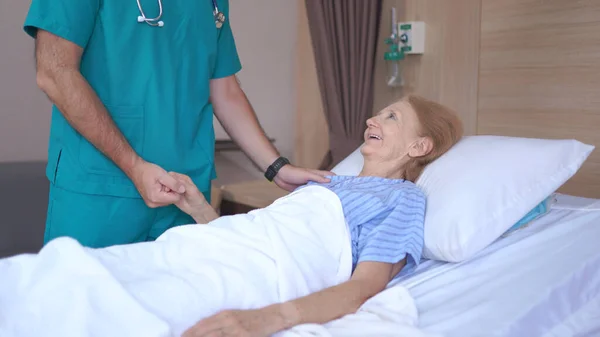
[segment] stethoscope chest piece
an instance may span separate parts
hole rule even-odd
[[[224,14],[220,11],[217,4],[217,0],[212,0],[213,10],[213,15],[215,23],[216,28],[219,29],[222,27],[226,19]]]
[[[225,15],[221,12],[217,10],[214,13],[215,24],[217,29],[220,29],[223,25],[225,21]]]

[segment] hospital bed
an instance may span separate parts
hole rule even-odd
[[[446,263],[429,260],[423,262],[413,274],[399,279],[389,286],[402,285],[408,289],[415,300],[419,315],[419,327],[426,331],[449,337],[492,336],[600,336],[600,244],[600,199],[588,199],[558,194],[551,211],[528,226],[498,240],[471,259],[462,263]]]
[[[426,334],[446,337],[507,336],[600,336],[600,199],[586,198],[551,192],[550,209],[524,226],[499,237],[472,256],[453,263],[443,259],[424,259],[414,272],[395,279],[388,285],[388,289],[407,289],[417,313],[410,322]],[[430,179],[432,175],[442,173],[462,182],[451,185],[451,192],[462,190],[464,194],[472,193],[482,196],[482,189],[498,196],[479,204],[472,198],[471,202],[453,203],[460,211],[477,214],[475,218],[467,216],[463,219],[493,228],[486,220],[498,211],[493,200],[519,205],[533,194],[544,195],[538,188],[554,183],[550,188],[554,189],[575,172],[587,156],[589,149],[571,147],[574,143],[564,142],[559,146],[551,141],[537,141],[521,139],[491,138],[488,144],[483,136],[471,143],[482,141],[482,147],[463,147],[453,156],[459,160],[447,160],[428,177],[430,185],[446,184],[442,179]],[[357,150],[332,169],[337,174],[356,175],[362,166],[362,158]],[[390,303],[399,302],[394,293],[385,291],[379,294],[379,302],[393,308]],[[396,313],[378,311],[381,326],[392,321]],[[484,188],[476,185],[498,175],[494,169],[504,176],[502,183],[486,182]],[[492,142],[515,142],[515,148],[504,145],[495,146]],[[440,190],[432,192],[444,194],[444,202],[453,198]],[[341,319],[340,326],[349,324],[352,317]],[[556,146],[557,151],[544,149],[545,145]],[[443,215],[439,221],[449,221]],[[469,180],[478,181],[469,186]],[[526,168],[520,163],[530,163]],[[569,167],[569,172],[565,173],[564,168]],[[559,179],[557,172],[564,174]],[[489,210],[480,210],[487,205]]]
[[[584,198],[550,192],[553,202],[549,211],[506,235],[501,235],[471,256],[463,255],[462,262],[446,262],[425,258],[416,270],[391,282],[386,290],[370,299],[355,313],[321,326],[306,325],[295,327],[275,337],[373,337],[570,336],[600,336],[600,199]],[[86,322],[77,326],[82,331],[104,328],[126,335],[163,336],[170,327],[166,322],[172,319],[180,323],[180,328],[202,316],[188,310],[213,310],[202,305],[184,303],[199,289],[213,289],[213,282],[204,287],[199,281],[212,282],[217,279],[225,284],[214,288],[216,294],[253,284],[249,275],[243,279],[225,274],[219,277],[202,272],[181,273],[186,265],[201,268],[197,261],[198,247],[227,247],[212,250],[222,259],[221,249],[233,252],[244,244],[277,247],[268,255],[261,249],[242,250],[243,255],[228,254],[227,265],[255,263],[254,269],[270,275],[282,275],[290,298],[295,289],[310,282],[311,272],[296,272],[295,265],[315,267],[314,260],[324,264],[323,270],[335,270],[329,265],[342,266],[334,273],[336,280],[348,279],[350,262],[349,249],[344,253],[347,235],[335,231],[342,228],[344,220],[337,197],[324,189],[306,189],[307,194],[295,195],[296,214],[302,214],[316,203],[328,203],[313,210],[320,221],[307,223],[329,229],[329,236],[300,241],[291,229],[289,237],[279,240],[240,230],[224,232],[217,228],[196,232],[193,226],[176,228],[168,238],[163,238],[163,249],[155,250],[151,246],[115,247],[93,253],[66,239],[47,246],[44,254],[22,256],[3,267],[19,272],[5,274],[19,279],[22,293],[0,292],[0,315],[34,315],[28,307],[37,307],[44,315],[38,318],[39,328],[28,319],[2,318],[13,325],[6,328],[23,332],[17,336],[30,336],[27,329],[66,329],[75,337],[70,321]],[[586,158],[591,149],[573,142],[533,141],[479,137],[464,140],[452,149],[454,155],[439,159],[422,174],[424,191],[432,184],[436,190],[428,195],[428,203],[434,204],[439,197],[452,206],[429,207],[435,217],[443,210],[443,223],[449,223],[458,199],[470,201],[457,213],[466,212],[479,228],[491,229],[499,221],[485,222],[490,219],[508,219],[495,214],[497,206],[508,200],[517,200],[511,208],[530,208],[517,195],[528,197],[536,193],[548,197],[547,191],[566,180]],[[493,182],[482,189],[494,197],[483,212],[469,196],[481,197],[481,181],[474,184],[461,196],[453,191],[466,188],[461,179],[491,181],[495,169],[506,175],[501,185]],[[284,201],[273,208],[259,225],[277,229],[301,218],[286,216]],[[269,296],[271,287],[261,285],[243,293],[251,297]],[[350,169],[336,168],[337,174],[355,174],[361,163],[349,159]],[[36,291],[53,284],[68,285],[54,289],[50,296],[35,296]],[[149,258],[136,260],[136,269],[122,262],[133,252]],[[232,217],[222,217],[221,221],[240,228],[250,228],[247,221],[238,222]],[[281,259],[284,270],[280,273],[271,265],[273,259]],[[121,286],[135,279],[150,280],[130,288]],[[432,179],[439,170],[451,176],[452,180]],[[469,163],[469,175],[455,175],[453,171],[463,170],[463,163]],[[532,159],[527,168],[536,172],[524,174],[523,157]],[[54,310],[57,304],[65,308],[77,308],[66,316],[64,311]],[[313,256],[303,261],[295,256],[304,256],[308,245]],[[237,268],[213,269],[217,276]],[[106,325],[101,316],[109,312],[111,324]],[[536,191],[530,184],[538,185],[539,180],[546,188]],[[314,247],[340,258],[323,259],[326,254]],[[102,284],[103,297],[93,296]],[[547,167],[554,175],[543,173],[539,166]],[[486,233],[479,232],[476,242],[485,239]],[[178,311],[177,302],[185,309],[186,317]],[[585,155],[574,161],[572,153]],[[489,170],[481,175],[482,162]],[[178,281],[176,287],[169,281],[171,277]],[[519,164],[506,167],[508,160]],[[549,163],[559,163],[555,171]],[[186,300],[173,301],[178,295]],[[168,291],[153,292],[157,287]],[[153,296],[138,296],[147,292]],[[452,192],[451,199],[444,191]],[[25,294],[32,294],[23,302]],[[80,296],[71,296],[75,290]]]

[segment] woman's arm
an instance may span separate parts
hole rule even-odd
[[[358,264],[352,277],[349,281],[291,301],[277,305],[283,318],[282,322],[287,322],[288,326],[280,326],[281,330],[297,325],[308,323],[323,324],[346,315],[356,312],[364,302],[385,289],[387,285],[406,263],[406,258],[394,265],[386,263],[374,262],[363,262]]]
[[[198,189],[189,176],[174,172],[169,172],[169,174],[182,184],[185,188],[185,192],[175,205],[181,210],[191,216],[197,224],[206,224],[220,217],[219,215],[206,199],[202,193]]]
[[[194,220],[198,224],[206,224],[220,217],[219,215],[211,205],[205,200],[205,203],[196,207],[190,214]]]
[[[358,264],[352,277],[349,281],[288,302],[277,304],[254,310],[236,310],[224,311],[199,322],[184,333],[183,337],[207,337],[217,333],[224,337],[247,336],[268,336],[283,330],[302,324],[311,323],[322,324],[352,313],[356,312],[364,302],[384,289],[388,283],[405,265],[406,258],[396,264],[391,264],[375,262],[363,262]]]

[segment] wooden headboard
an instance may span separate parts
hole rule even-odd
[[[545,138],[572,138],[597,146],[579,172],[561,189],[566,193],[600,198],[600,0],[573,1],[505,0],[484,0],[482,4],[477,129],[478,134],[493,134]]]
[[[385,45],[381,43],[378,55],[375,110],[379,109],[394,98],[408,92],[416,92],[454,108],[461,114],[468,134],[487,134],[557,139],[576,139],[597,147],[577,174],[561,188],[560,192],[581,196],[600,198],[600,0],[384,0],[380,41],[389,33],[389,8],[396,7],[399,11],[399,18],[406,20],[426,21],[426,49],[424,55],[409,55],[402,63],[405,87],[401,89],[388,88],[385,84],[386,65],[383,56]]]

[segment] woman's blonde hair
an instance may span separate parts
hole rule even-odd
[[[445,153],[461,139],[463,135],[463,126],[461,121],[457,115],[452,109],[435,102],[414,94],[409,94],[400,100],[408,103],[416,113],[420,125],[419,136],[429,138],[432,142],[432,150],[427,154],[420,157],[411,157],[405,166],[404,179],[414,182],[419,178],[425,167]]]

